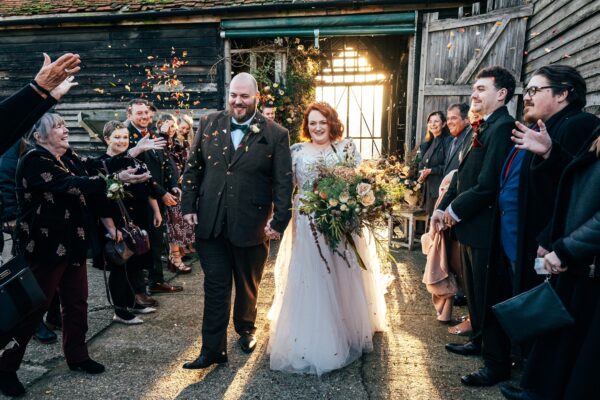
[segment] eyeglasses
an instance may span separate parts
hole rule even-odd
[[[546,86],[542,87],[530,86],[532,87],[524,88],[523,91],[523,96],[528,95],[529,97],[533,97],[537,94],[536,93],[542,90],[547,89],[554,88],[554,86]]]

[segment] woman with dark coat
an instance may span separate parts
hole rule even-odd
[[[423,206],[430,217],[433,213],[435,204],[439,195],[439,187],[444,177],[443,173],[452,138],[449,134],[444,114],[440,111],[436,111],[429,114],[427,121],[427,133],[426,138],[430,138],[427,148],[422,147],[422,157],[418,167],[420,172],[419,181],[424,182],[423,189]]]
[[[544,256],[546,270],[557,277],[554,287],[563,303],[575,320],[575,324],[537,339],[523,374],[521,385],[525,390],[523,398],[538,399],[600,399],[600,382],[597,378],[596,366],[600,355],[600,159],[600,128],[597,128],[591,146],[567,167],[560,181],[550,232],[552,251]]]
[[[113,321],[128,325],[140,324],[144,321],[135,316],[135,313],[146,314],[156,312],[155,308],[136,303],[136,294],[140,291],[139,282],[143,281],[143,268],[152,262],[151,251],[144,254],[131,256],[124,265],[113,265],[110,260],[106,260],[110,273],[108,281],[108,288],[115,311]],[[107,150],[105,154],[92,161],[91,166],[96,176],[99,172],[107,175],[131,167],[136,168],[140,171],[147,171],[146,165],[128,155],[127,151],[129,144],[129,133],[125,125],[118,121],[110,121],[104,125],[103,136],[107,146]],[[145,182],[128,185],[125,189],[128,195],[121,200],[131,221],[140,228],[149,231],[151,224],[157,227],[161,225],[162,218],[156,198],[160,195],[153,189],[154,185],[152,178]],[[123,239],[120,229],[124,226],[124,218],[116,201],[110,200],[105,196],[100,203],[100,218],[105,228],[102,233],[108,233],[111,239],[119,241]],[[153,216],[151,222],[149,215]]]
[[[69,369],[92,373],[104,372],[104,366],[90,358],[85,340],[87,329],[87,303],[88,289],[86,262],[87,250],[94,235],[90,227],[91,220],[86,197],[102,195],[106,192],[106,184],[100,177],[88,177],[83,164],[69,148],[68,131],[62,118],[56,114],[46,114],[35,124],[33,136],[37,144],[20,158],[16,174],[18,209],[16,228],[18,252],[23,254],[47,299],[46,303],[19,324],[11,333],[19,346],[5,350],[0,357],[0,392],[10,396],[21,396],[25,391],[16,374],[24,355],[27,345],[58,289],[62,309],[63,349]],[[149,179],[149,174],[134,175],[135,170],[119,171],[117,179],[131,184]]]

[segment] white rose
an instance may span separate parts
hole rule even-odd
[[[349,192],[345,191],[341,193],[339,197],[340,202],[345,203],[349,202],[350,196]]]
[[[347,211],[348,209],[347,205],[346,204],[342,204],[340,207],[340,210],[343,211]]]
[[[367,194],[371,189],[371,184],[362,182],[357,185],[357,191],[358,195],[362,197],[363,196]]]
[[[109,186],[108,191],[115,193],[119,191],[120,187],[117,183],[113,183]]]
[[[362,205],[366,207],[370,206],[374,204],[376,199],[374,194],[373,191],[370,191],[365,194],[366,195],[361,196],[361,197],[360,201]]]
[[[334,198],[330,198],[332,199],[329,199],[329,205],[332,207],[334,207],[338,205],[338,200]]]

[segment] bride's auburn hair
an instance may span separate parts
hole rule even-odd
[[[307,107],[304,113],[301,132],[300,135],[301,140],[306,141],[310,141],[311,137],[309,132],[308,117],[311,111],[318,111],[325,117],[330,130],[329,133],[330,140],[333,142],[343,138],[344,127],[339,118],[337,111],[326,102],[314,102]]]

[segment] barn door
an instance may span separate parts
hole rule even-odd
[[[515,115],[519,95],[522,91],[521,73],[524,56],[523,52],[526,35],[527,17],[532,14],[533,8],[530,4],[522,6],[492,10],[485,14],[453,19],[437,19],[437,13],[424,15],[420,65],[420,86],[417,111],[415,146],[419,145],[424,138],[426,127],[425,117],[432,111],[441,110],[445,111],[450,104],[460,102],[469,102],[472,84],[479,69],[493,65],[500,65],[511,71],[517,79],[517,93],[508,106],[511,114]]]

